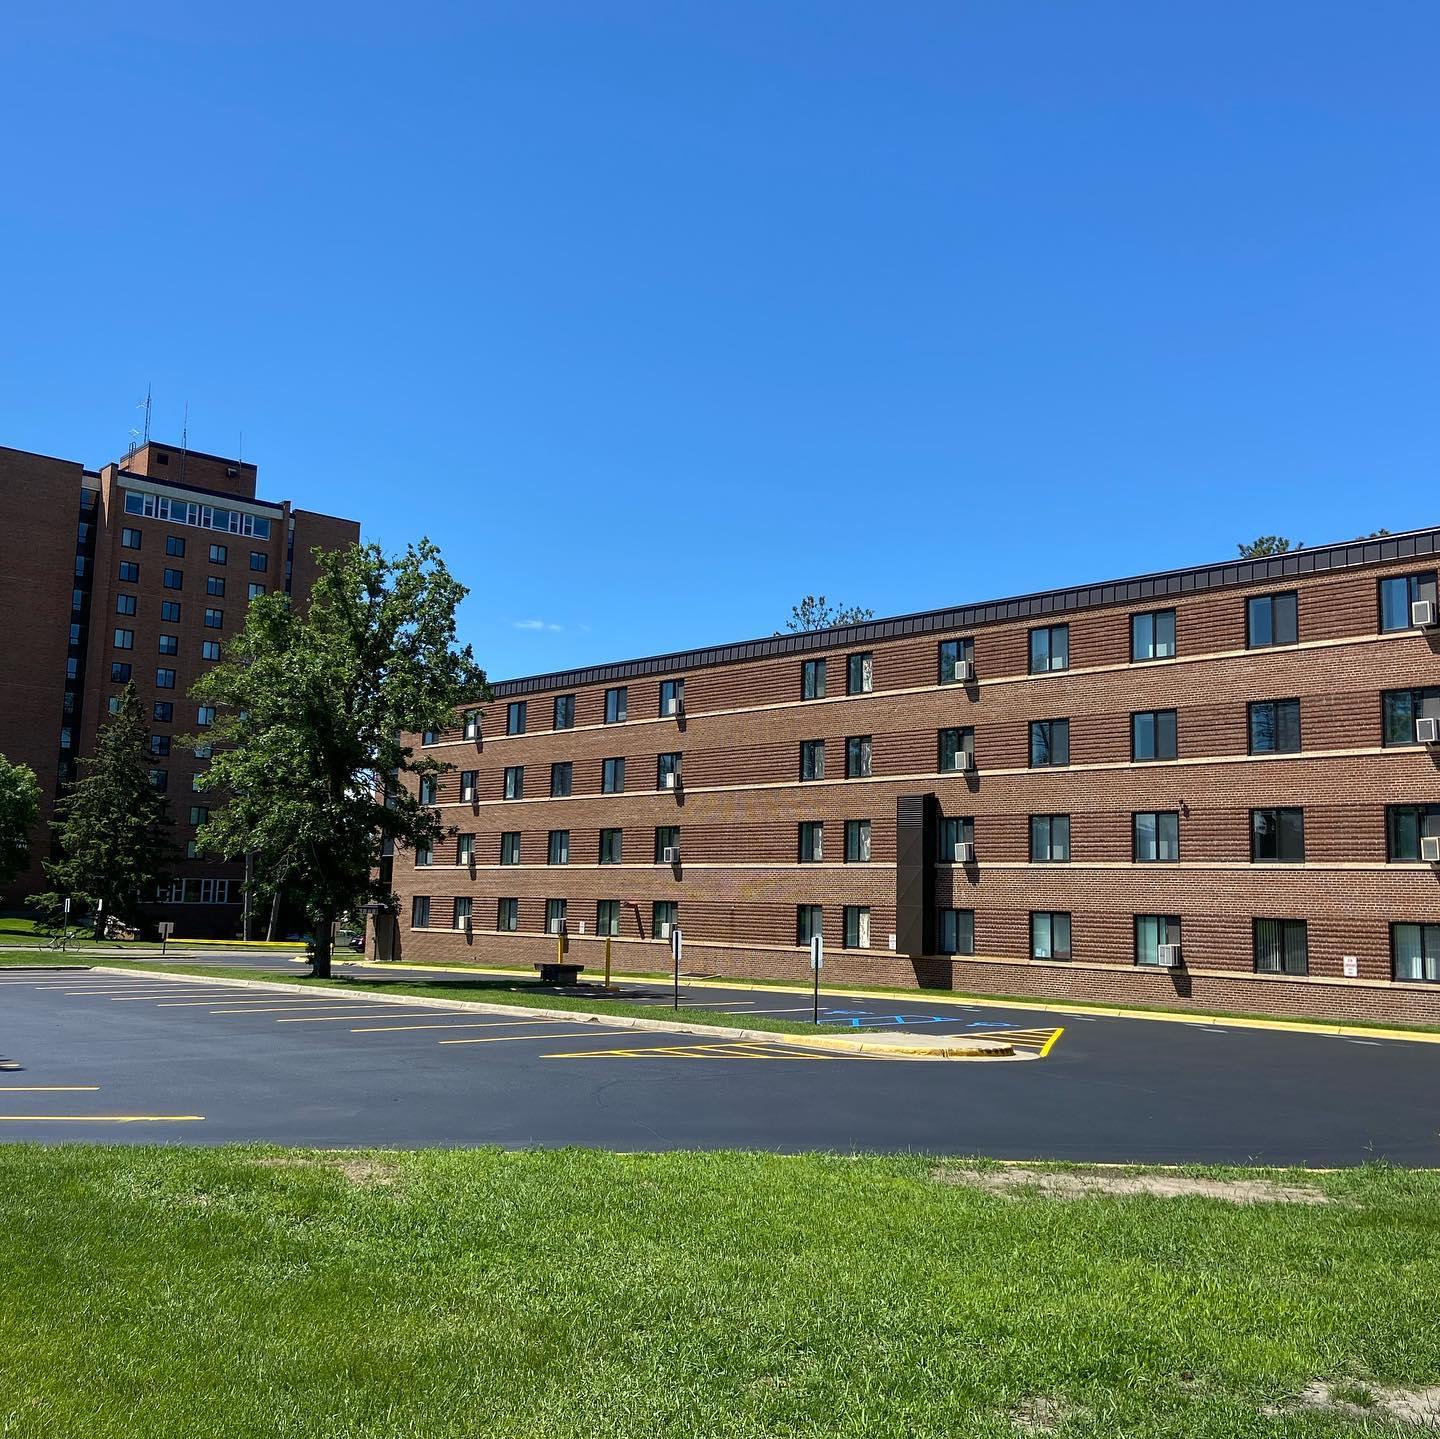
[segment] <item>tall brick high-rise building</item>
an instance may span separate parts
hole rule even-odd
[[[398,853],[388,863],[401,910],[374,938],[406,959],[526,965],[553,954],[561,927],[581,963],[600,963],[599,935],[612,938],[618,968],[655,971],[669,964],[665,936],[682,928],[687,970],[805,980],[809,936],[824,936],[827,980],[1440,1024],[1440,633],[1436,605],[1440,530],[1425,530],[866,623],[509,680],[443,732],[413,739],[450,767],[427,794],[455,834],[429,854]]]
[[[198,858],[192,841],[207,798],[193,786],[206,761],[174,741],[202,731],[208,718],[187,692],[243,622],[246,603],[257,593],[283,590],[304,599],[315,576],[311,550],[341,548],[359,540],[359,524],[257,497],[257,469],[250,463],[149,442],[120,461],[91,472],[81,464],[0,447],[0,485],[7,521],[0,575],[0,615],[5,616],[6,683],[0,686],[0,753],[33,766],[42,786],[42,822],[30,868],[8,899],[46,888],[40,861],[49,854],[48,826],[57,793],[92,747],[98,727],[125,683],[133,680],[150,723],[154,782],[169,798],[179,859],[169,891],[154,904],[155,918],[174,920],[177,934],[234,935],[239,924],[243,866]]]

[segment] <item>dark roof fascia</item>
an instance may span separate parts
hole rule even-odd
[[[1440,529],[1427,529],[1288,552],[1279,555],[1169,571],[873,621],[801,633],[783,635],[501,681],[490,686],[496,699],[519,697],[547,690],[570,688],[904,638],[922,634],[952,632],[1007,621],[1040,620],[1093,608],[1175,598],[1189,594],[1274,582],[1440,553]]]
[[[167,477],[140,474],[121,469],[117,473],[117,479],[122,483],[127,480],[156,485],[206,496],[215,499],[262,506],[278,510],[285,509],[285,502],[265,500],[258,497],[238,495],[172,480]]]

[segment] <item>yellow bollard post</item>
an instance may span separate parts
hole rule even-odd
[[[607,934],[605,938],[604,957],[604,988],[608,990],[611,984],[611,937]]]

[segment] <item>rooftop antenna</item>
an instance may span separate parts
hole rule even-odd
[[[186,466],[188,455],[188,400],[184,408],[184,417],[182,425],[182,457],[180,483],[184,485],[186,478]]]
[[[147,393],[143,404],[144,416],[143,441],[141,431],[132,427],[129,432],[129,442],[123,463],[127,469],[141,443],[148,446],[150,439],[151,415],[151,386],[147,383]],[[143,407],[137,404],[136,409]]]

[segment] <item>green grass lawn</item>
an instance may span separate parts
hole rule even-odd
[[[907,1439],[1014,1434],[1009,1415],[1026,1401],[1054,1401],[1062,1435],[1244,1436],[1396,1433],[1324,1414],[1265,1415],[1312,1380],[1420,1385],[1440,1378],[1435,1296],[1440,1266],[1440,1176],[1376,1168],[1285,1181],[1320,1185],[1333,1203],[1237,1205],[1206,1199],[1009,1197],[936,1181],[930,1160],[712,1154],[622,1156],[587,1152],[335,1154],[255,1148],[214,1150],[16,1146],[0,1149],[0,1432],[8,1439],[174,1439],[174,1435],[415,1439],[445,1436],[893,1436]]]

